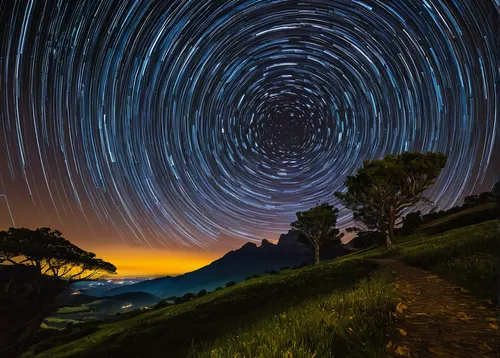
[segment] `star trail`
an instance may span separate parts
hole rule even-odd
[[[335,203],[333,192],[342,190],[345,177],[354,173],[366,160],[404,151],[442,151],[450,157],[446,168],[428,195],[441,210],[459,203],[464,196],[491,188],[500,171],[499,123],[500,7],[498,0],[298,1],[289,0],[167,1],[6,1],[0,3],[0,141],[0,226],[53,226],[73,237],[93,237],[102,241],[120,238],[129,245],[213,248],[223,237],[230,241],[273,239],[287,230],[296,213],[326,200]],[[350,222],[349,212],[343,211],[341,225]]]

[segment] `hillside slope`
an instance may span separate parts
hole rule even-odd
[[[328,356],[333,352],[338,356],[383,356],[387,341],[394,332],[387,330],[391,309],[390,298],[395,279],[377,262],[380,258],[397,257],[406,263],[424,268],[444,276],[453,286],[462,284],[479,298],[494,295],[491,289],[496,278],[493,251],[500,237],[495,220],[429,237],[410,237],[400,240],[401,244],[395,249],[388,250],[381,248],[366,250],[302,269],[290,270],[253,279],[188,302],[142,313],[136,316],[101,325],[97,331],[78,339],[70,336],[59,341],[59,345],[50,349],[50,342],[45,342],[45,347],[36,347],[25,356],[33,356],[36,349],[39,357],[188,357],[223,357],[236,355],[280,357],[289,352],[295,357]],[[468,257],[481,257],[484,259],[470,261]],[[450,293],[447,297],[460,297]]]

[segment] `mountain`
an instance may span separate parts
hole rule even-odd
[[[283,266],[291,267],[306,263],[313,263],[314,255],[310,249],[296,241],[297,237],[296,232],[290,231],[289,233],[281,235],[278,244],[273,244],[264,239],[260,246],[250,242],[245,244],[239,249],[229,252],[219,259],[206,266],[195,271],[174,277],[169,276],[140,282],[135,284],[114,288],[104,293],[104,296],[121,294],[127,292],[144,292],[165,298],[171,296],[181,296],[188,292],[195,293],[203,289],[210,291],[219,286],[223,286],[230,281],[241,281],[253,274],[260,274],[272,270],[278,270]],[[341,255],[343,251],[342,247],[326,250],[322,258],[331,258]]]

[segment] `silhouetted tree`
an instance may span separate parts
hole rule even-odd
[[[15,357],[20,355],[28,346],[32,337],[45,317],[51,313],[52,305],[56,297],[71,284],[80,281],[90,279],[104,273],[115,273],[116,267],[107,262],[97,258],[95,254],[84,250],[64,239],[59,231],[46,228],[32,230],[24,228],[11,228],[0,233],[0,357]]]
[[[498,180],[493,187],[491,191],[493,198],[498,202],[500,202],[500,180]]]
[[[315,261],[317,264],[320,260],[320,251],[321,247],[328,243],[331,244],[340,244],[343,234],[339,234],[339,230],[336,225],[339,210],[328,204],[322,204],[304,212],[297,212],[297,221],[291,223],[292,230],[299,231],[301,234],[298,239],[305,244],[314,248],[315,252]]]
[[[495,201],[495,197],[493,193],[488,191],[489,192],[484,192],[480,194],[479,194],[477,202],[478,204],[482,204],[486,203],[493,202]]]
[[[401,215],[404,209],[413,206],[422,201],[429,201],[422,197],[423,192],[431,186],[439,175],[447,160],[446,156],[441,153],[416,153],[407,152],[397,155],[387,155],[381,160],[365,161],[363,167],[359,169],[355,176],[348,176],[344,183],[346,187],[346,192],[336,192],[335,196],[341,200],[346,207],[354,211],[354,218],[364,223],[369,228],[378,230],[387,234],[386,244],[389,248],[394,242],[394,228],[396,221]]]
[[[375,245],[379,246],[384,244],[385,234],[378,231],[359,231],[355,237],[352,240],[351,246],[356,249],[362,249],[370,247]]]
[[[477,204],[478,202],[478,195],[469,195],[471,196],[466,196],[464,199],[464,204]]]
[[[357,227],[349,227],[344,230],[348,233],[356,233],[362,231]]]
[[[413,234],[423,222],[423,219],[420,211],[416,211],[418,212],[414,212],[410,213],[404,217],[403,221],[402,234],[406,236],[407,235]]]
[[[197,297],[196,294],[189,292],[190,293],[186,293],[182,298],[182,301],[185,302],[187,302]]]

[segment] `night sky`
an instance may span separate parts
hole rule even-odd
[[[460,203],[464,196],[490,189],[500,174],[500,0],[296,1],[249,0],[243,1],[165,1],[65,0],[11,1],[0,1],[0,226],[55,227],[74,243],[116,261],[132,255],[160,253],[182,272],[250,240],[277,239],[295,218],[295,213],[326,201],[336,203],[332,193],[342,189],[345,176],[355,173],[364,160],[404,151],[443,151],[450,159],[438,182],[427,194],[441,210]],[[349,224],[349,212],[342,211],[341,225]]]

